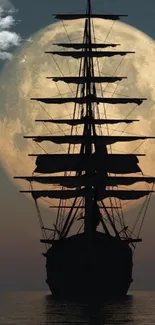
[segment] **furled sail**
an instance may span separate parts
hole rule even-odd
[[[34,181],[43,184],[51,184],[49,185],[56,184],[65,187],[69,188],[73,188],[83,186],[89,185],[94,186],[115,186],[124,185],[128,186],[137,183],[141,182],[145,182],[149,184],[151,183],[155,183],[155,177],[128,177],[122,176],[124,177],[116,176],[105,176],[104,174],[100,173],[95,173],[90,176],[86,175],[76,176],[31,176],[13,177],[16,179],[24,179],[30,182]]]
[[[38,119],[34,121],[39,122],[50,123],[61,124],[67,124],[73,126],[75,126],[88,123],[90,122],[90,120],[84,117],[80,119],[42,119],[40,120]],[[135,122],[139,121],[140,120],[119,119],[91,119],[91,123],[91,124],[96,125],[112,124],[123,123],[129,124]]]
[[[135,177],[137,176],[131,177],[124,177],[114,176],[116,177],[109,176],[107,181],[107,185],[112,186],[124,185],[129,186],[135,184],[135,183],[144,182],[149,183],[147,184],[154,183],[155,181],[155,177]]]
[[[41,197],[45,197],[59,199],[69,199],[79,197],[85,197],[86,193],[86,189],[83,189],[79,190],[38,190],[30,191],[32,190],[22,191],[19,192],[23,193],[31,193],[34,199],[37,199]],[[123,200],[136,200],[145,196],[150,195],[148,194],[155,192],[153,191],[147,191],[143,190],[135,191],[129,190],[131,191],[119,190],[115,191],[113,190],[109,190],[99,189],[97,195],[97,200],[99,201],[109,197],[114,197]],[[94,190],[90,191],[90,195],[93,197],[94,195]]]
[[[96,51],[86,51],[88,52],[82,51],[49,51],[44,52],[47,54],[50,54],[62,56],[70,56],[76,59],[86,58],[87,57],[91,58],[95,57],[99,58],[104,57],[111,57],[119,55],[120,56],[124,56],[128,54],[132,54],[136,52],[130,51]]]
[[[138,105],[141,105],[144,100],[146,100],[146,98],[125,98],[103,97],[97,97],[94,95],[88,95],[90,96],[80,97],[74,97],[68,98],[70,97],[64,98],[31,98],[31,100],[34,100],[42,102],[48,104],[63,104],[67,103],[72,102],[79,104],[94,103],[100,103],[117,104],[121,104],[134,103]]]
[[[90,45],[89,44],[81,43],[53,43],[53,45],[56,45],[60,47],[72,48],[77,49],[85,49],[90,48]],[[112,47],[116,47],[120,45],[121,44],[107,43],[108,44],[104,43],[103,44],[97,43],[92,43],[91,46],[92,49],[103,48]]]
[[[117,142],[125,142],[141,140],[150,139],[154,139],[154,137],[140,136],[92,136],[74,135],[67,135],[63,136],[24,136],[24,138],[27,138],[34,139],[32,140],[39,143],[45,141],[49,141],[58,144],[68,143],[73,144],[80,144],[95,143],[101,145],[109,145],[113,144]]]
[[[138,165],[138,157],[134,154],[110,154],[105,156],[100,154],[101,155],[92,154],[91,156],[76,154],[48,154],[46,155],[38,155],[36,162],[36,169],[33,171],[36,173],[42,173],[46,174],[59,172],[66,171],[74,171],[78,172],[80,171],[89,170],[90,172],[94,172],[98,170],[104,172],[120,174],[124,174],[142,172]]]
[[[94,83],[112,83],[118,81],[120,81],[127,78],[125,77],[118,77],[114,76],[116,77],[89,77],[91,78],[83,77],[47,77],[47,79],[53,79],[53,81],[58,82],[58,81],[62,81],[66,83],[83,84],[87,83],[88,81]]]
[[[122,17],[128,17],[128,15],[118,15],[110,14],[112,15],[106,14],[89,14],[85,13],[87,14],[54,14],[53,16],[57,19],[64,20],[81,19],[90,18],[88,17],[93,18],[95,18],[96,20],[96,18],[108,20],[118,20]]]

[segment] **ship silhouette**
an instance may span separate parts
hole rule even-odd
[[[54,18],[61,20],[84,19],[84,26],[83,43],[62,43],[56,44],[61,50],[45,52],[50,54],[66,57],[72,57],[80,60],[79,75],[73,76],[47,77],[58,83],[63,81],[68,84],[75,84],[77,88],[75,97],[46,98],[42,97],[30,99],[46,104],[58,104],[61,110],[61,104],[72,103],[73,111],[72,118],[68,119],[61,118],[36,120],[39,124],[40,122],[60,125],[67,125],[71,132],[67,135],[23,136],[31,139],[39,144],[48,141],[58,145],[67,144],[68,148],[67,152],[62,154],[52,153],[32,155],[36,157],[36,168],[31,176],[22,176],[14,177],[29,181],[32,189],[21,191],[23,193],[30,193],[34,200],[41,226],[43,237],[40,241],[45,244],[46,251],[43,255],[46,259],[47,283],[54,297],[83,297],[87,296],[116,297],[126,295],[132,281],[133,253],[137,244],[142,239],[130,229],[124,219],[122,204],[122,200],[137,200],[144,197],[146,208],[142,216],[142,223],[154,188],[147,190],[131,190],[130,186],[141,182],[153,185],[155,178],[144,176],[138,164],[140,154],[132,153],[113,153],[112,146],[115,143],[150,139],[154,137],[138,135],[104,135],[104,126],[108,129],[110,125],[129,124],[139,121],[132,119],[110,119],[105,116],[103,120],[100,116],[100,105],[134,104],[141,105],[146,98],[116,97],[105,97],[103,91],[98,95],[97,86],[106,83],[115,83],[120,82],[127,77],[113,76],[102,76],[99,70],[95,76],[94,61],[106,57],[110,59],[115,56],[125,56],[134,52],[116,50],[119,44],[109,43],[94,43],[94,36],[93,19],[117,20],[126,15],[108,14],[92,14],[91,0],[87,0],[86,14],[57,14]],[[57,220],[49,229],[44,226],[40,212],[38,202],[41,197],[47,197],[57,203],[51,204],[51,208],[57,209]],[[45,190],[34,189],[33,183],[51,185]],[[79,126],[82,131],[80,135],[76,130]],[[70,233],[74,225],[74,234]]]

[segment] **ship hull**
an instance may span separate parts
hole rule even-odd
[[[75,298],[95,296],[106,298],[120,297],[125,296],[132,281],[132,251],[128,244],[113,237],[102,234],[103,233],[96,232],[91,247],[88,244],[85,234],[79,234],[65,239],[61,241],[55,241],[52,246],[47,252],[46,257],[47,283],[54,297],[63,298]]]

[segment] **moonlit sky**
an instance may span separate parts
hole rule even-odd
[[[18,189],[12,183],[1,166],[0,171],[0,212],[1,216],[0,221],[0,290],[43,290],[47,289],[45,282],[45,269],[44,267],[45,261],[41,254],[44,248],[39,242],[40,232],[35,208],[32,202],[25,197],[18,193]],[[34,33],[53,22],[52,13],[77,12],[81,12],[85,10],[85,0],[76,1],[64,0],[48,0],[44,1],[40,0],[13,0],[12,4],[18,11],[15,16],[17,23],[12,30],[20,35],[22,39],[27,39]],[[94,11],[99,12],[104,11],[108,13],[120,13],[129,15],[125,22],[139,29],[154,39],[155,39],[155,23],[154,19],[155,13],[155,0],[144,1],[138,0],[105,0],[107,1],[92,0]],[[155,290],[155,238],[154,234],[155,228],[154,214],[155,208],[155,203],[152,202],[149,210],[151,214],[147,217],[143,233],[143,243],[139,245],[135,257],[134,278],[133,289],[138,289]],[[6,8],[13,8],[8,1],[0,0],[0,5],[6,6]],[[0,68],[2,69],[5,62],[0,60]],[[47,217],[51,215],[45,210]]]

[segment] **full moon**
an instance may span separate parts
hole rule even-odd
[[[66,97],[75,94],[76,88],[73,84],[68,85],[62,82],[56,83],[50,79],[46,79],[47,76],[78,75],[78,71],[80,62],[72,58],[67,59],[62,57],[49,55],[44,53],[45,51],[56,50],[57,46],[51,43],[68,42],[82,42],[84,22],[83,20],[76,21],[60,22],[48,26],[34,34],[30,42],[26,42],[19,50],[15,52],[12,60],[6,63],[0,77],[1,99],[0,122],[0,146],[1,162],[7,173],[15,184],[21,188],[28,189],[27,183],[24,181],[15,182],[12,176],[25,175],[31,175],[35,167],[35,159],[32,157],[28,157],[28,154],[50,152],[52,147],[52,152],[63,153],[67,149],[64,147],[47,143],[41,143],[41,148],[31,140],[23,139],[23,135],[35,135],[68,134],[68,126],[62,125],[63,130],[54,125],[40,123],[36,123],[34,119],[43,119],[63,117],[71,118],[73,111],[73,105],[51,105],[39,104],[38,102],[30,101],[30,97],[54,97],[62,95]],[[106,21],[100,19],[94,21],[96,43],[97,42],[115,43],[122,44],[116,49],[128,51],[135,51],[135,54],[129,54],[123,58],[119,56],[112,58],[105,58],[100,60],[100,74],[107,75],[123,76],[128,78],[117,83],[111,84],[103,84],[104,97],[113,96],[115,97],[120,96],[146,97],[148,100],[136,108],[134,104],[126,105],[106,105],[107,118],[120,118],[139,119],[140,121],[127,126],[126,124],[116,125],[109,126],[109,133],[115,135],[128,135],[132,134],[151,136],[155,135],[155,80],[154,76],[155,66],[155,44],[153,40],[140,31],[126,24],[119,22]],[[144,175],[155,175],[155,158],[154,141],[148,140],[144,142],[137,141],[127,144],[119,144],[113,145],[114,152],[137,153],[145,153],[147,157],[139,158],[139,164],[143,171]],[[101,117],[104,117],[104,108],[100,104],[100,109]],[[97,69],[96,59],[94,60],[96,73]],[[107,131],[105,128],[105,135]]]

